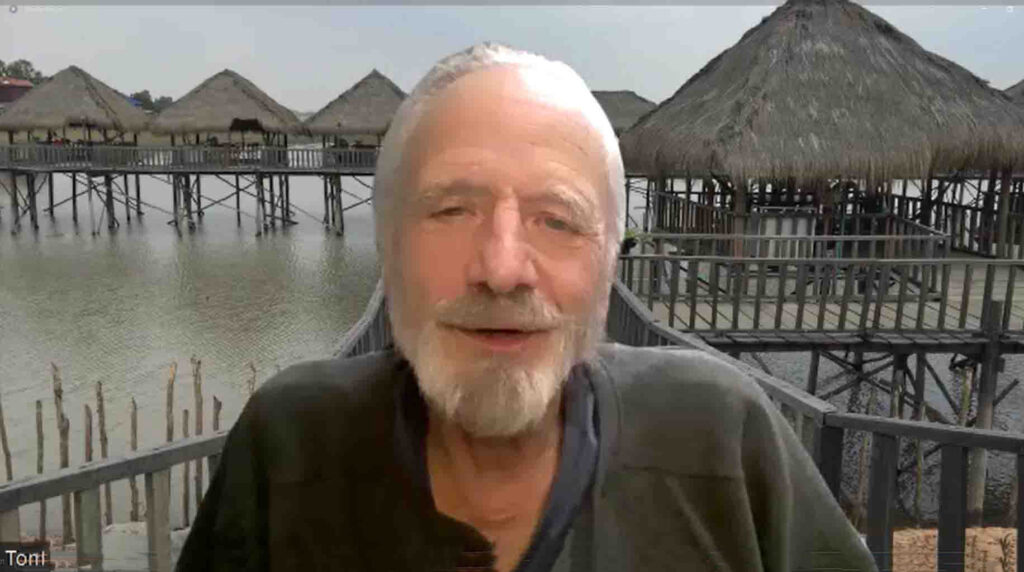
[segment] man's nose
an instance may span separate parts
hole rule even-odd
[[[483,231],[482,242],[473,271],[472,282],[486,284],[493,293],[503,294],[509,293],[521,286],[534,287],[537,279],[532,250],[524,229],[519,210],[513,203],[497,204],[488,224]]]

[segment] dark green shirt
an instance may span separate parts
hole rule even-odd
[[[735,571],[876,571],[872,557],[834,500],[811,459],[782,416],[755,383],[733,367],[705,353],[603,344],[594,363],[581,364],[592,384],[599,439],[592,484],[572,522],[552,570],[558,572]],[[222,457],[177,565],[182,572],[214,570],[481,571],[491,553],[488,541],[472,527],[436,512],[429,489],[401,463],[393,445],[399,430],[394,397],[407,363],[390,350],[347,360],[309,362],[288,368],[266,383],[249,401],[229,435]]]

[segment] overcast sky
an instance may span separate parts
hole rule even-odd
[[[275,7],[203,6],[151,7],[57,7],[19,6],[14,13],[6,5],[0,14],[0,60],[28,59],[46,74],[52,74],[74,63],[124,93],[149,89],[152,95],[179,97],[212,74],[229,67],[247,77],[282,104],[299,111],[316,111],[375,67],[408,91],[435,60],[480,41],[493,40],[536,51],[571,64],[595,90],[630,89],[655,102],[665,99],[715,55],[734,44],[746,30],[755,25],[775,7],[763,4],[755,6],[587,7],[554,6],[482,7],[338,6]],[[1024,6],[897,6],[868,5],[873,10],[928,49],[951,59],[1002,90],[1024,78]]]

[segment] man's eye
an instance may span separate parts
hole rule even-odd
[[[562,232],[575,232],[575,227],[566,221],[562,219],[554,217],[545,217],[544,224],[550,229]]]
[[[433,217],[444,217],[455,216],[466,213],[464,207],[449,207],[444,209],[437,211],[432,214]]]

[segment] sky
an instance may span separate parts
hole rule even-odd
[[[479,42],[492,39],[570,63],[594,90],[631,90],[657,103],[668,97],[714,56],[736,43],[742,34],[776,7],[763,3],[749,6],[260,6],[18,6],[15,12],[5,5],[0,12],[0,60],[28,59],[47,76],[75,64],[124,93],[148,89],[153,96],[179,97],[211,75],[228,67],[245,76],[286,107],[303,112],[316,111],[376,67],[407,92],[439,58]],[[1024,6],[958,6],[894,5],[866,5],[926,48],[963,66],[1002,90],[1024,78]]]

